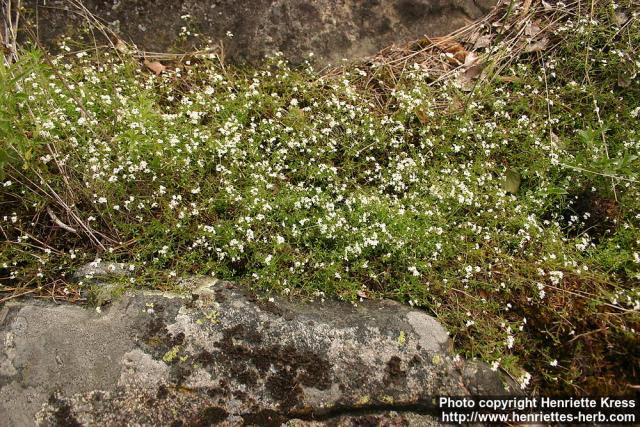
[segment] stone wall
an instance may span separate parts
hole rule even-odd
[[[182,295],[153,292],[128,294],[97,310],[70,305],[29,301],[10,301],[0,309],[0,425],[25,426],[36,424],[42,426],[178,426],[231,425],[288,426],[437,425],[437,411],[432,401],[433,396],[501,395],[518,391],[513,383],[484,364],[455,357],[446,330],[433,318],[419,310],[390,301],[361,301],[357,306],[337,301],[294,302],[278,296],[267,300],[238,285],[203,277],[184,280]],[[103,276],[98,288],[114,284]]]
[[[227,59],[236,62],[254,62],[275,51],[281,51],[291,62],[300,63],[313,51],[318,61],[334,61],[371,54],[388,45],[429,35],[443,35],[483,16],[494,4],[494,0],[206,0],[82,0],[87,9],[105,21],[126,40],[134,42],[140,49],[151,51],[188,51],[201,46],[209,39],[213,44],[223,42]],[[51,44],[60,34],[77,32],[83,19],[72,11],[69,0],[26,0],[32,24],[37,22],[39,38],[46,44]]]

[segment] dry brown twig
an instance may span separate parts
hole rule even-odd
[[[338,78],[355,67],[366,71],[366,75],[356,80],[356,84],[374,95],[375,100],[385,99],[396,88],[401,76],[412,67],[418,67],[427,75],[432,86],[455,82],[465,91],[472,93],[481,81],[503,78],[501,74],[522,55],[544,50],[549,51],[556,46],[549,43],[550,35],[566,18],[575,14],[578,1],[566,4],[563,8],[551,7],[541,0],[524,0],[520,1],[500,0],[485,17],[445,36],[436,38],[424,37],[402,45],[389,46],[372,56],[351,64],[331,67],[323,71],[323,79]],[[452,103],[435,100],[436,108],[450,108]]]
[[[1,0],[2,9],[3,33],[0,33],[0,46],[4,52],[4,58],[5,64],[9,64],[18,60],[17,44],[17,40],[20,16],[21,0]]]
[[[148,51],[138,48],[135,44],[124,41],[121,36],[111,29],[108,24],[94,14],[79,0],[67,0],[70,7],[64,10],[80,16],[84,22],[88,25],[94,37],[94,50],[99,52],[105,45],[99,46],[95,36],[96,32],[100,34],[107,44],[120,58],[124,55],[142,60],[155,61],[169,61],[182,62],[188,59],[197,58],[217,59],[224,70],[224,47],[221,43],[213,48],[181,53],[173,53]]]
[[[77,230],[76,230],[72,227],[65,224],[61,221],[49,206],[47,206],[46,210],[50,217],[54,222],[57,225],[65,230],[75,234],[77,234]]]

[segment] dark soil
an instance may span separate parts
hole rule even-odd
[[[571,196],[569,204],[562,214],[562,220],[569,236],[574,237],[587,232],[596,242],[600,240],[607,235],[612,233],[616,226],[617,220],[620,215],[620,211],[619,204],[613,199],[600,195],[596,192],[592,192],[589,188]]]
[[[625,394],[632,395],[637,393],[627,386],[640,383],[640,349],[637,345],[637,337],[634,332],[622,333],[615,324],[622,321],[619,312],[602,306],[596,313],[592,312],[588,301],[583,298],[577,298],[569,292],[587,292],[595,285],[585,278],[570,276],[564,279],[562,292],[547,288],[547,305],[531,305],[523,301],[527,299],[525,294],[513,296],[523,300],[514,311],[514,318],[527,317],[529,335],[535,335],[535,340],[544,343],[550,354],[557,358],[558,364],[574,373],[577,382],[585,395],[597,395],[620,394],[620,390],[628,390]],[[552,383],[539,384],[541,392],[548,395],[567,396],[574,394],[573,385]],[[531,372],[551,371],[544,358],[531,358],[531,363],[524,367]],[[560,314],[566,311],[574,313],[571,323]],[[640,328],[640,323],[631,324],[636,331]]]

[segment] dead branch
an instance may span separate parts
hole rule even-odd
[[[17,42],[17,38],[19,25],[20,15],[21,0],[1,0],[2,11],[3,31],[0,35],[0,47],[3,51],[5,64],[9,64],[18,61]]]
[[[52,220],[61,228],[72,233],[77,234],[77,232],[74,228],[63,223],[56,215],[51,208],[47,206],[46,210]]]

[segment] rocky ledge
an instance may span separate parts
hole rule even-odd
[[[188,296],[148,292],[129,293],[101,310],[47,303],[25,302],[8,303],[0,309],[0,411],[9,425],[90,425],[261,425],[436,425],[437,420],[433,398],[439,395],[499,395],[508,391],[499,375],[482,364],[454,358],[447,333],[437,321],[421,311],[389,301],[365,301],[355,305],[334,301],[295,303],[282,298],[263,300],[239,286],[209,278],[190,279]]]
[[[314,53],[320,62],[359,57],[374,53],[390,44],[422,37],[447,34],[483,16],[492,8],[497,0],[205,0],[80,0],[86,10],[100,18],[125,40],[134,42],[139,48],[149,51],[191,51],[205,44],[223,44],[226,59],[235,62],[258,62],[267,54],[280,50],[291,62],[300,63]],[[26,21],[37,27],[37,33],[44,44],[54,44],[63,35],[71,35],[76,42],[87,18],[67,0],[26,0]],[[92,47],[96,32],[86,31],[87,40]]]

